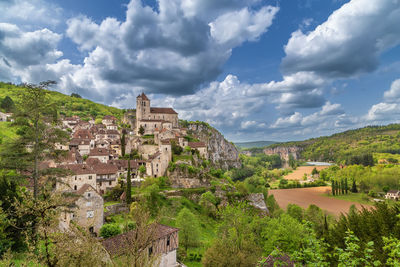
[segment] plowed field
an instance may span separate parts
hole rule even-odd
[[[269,193],[274,195],[277,202],[281,208],[286,209],[287,205],[291,203],[299,205],[303,208],[308,208],[309,204],[314,204],[334,215],[338,216],[342,213],[347,213],[351,205],[355,204],[357,208],[361,208],[361,204],[344,200],[338,199],[333,198],[323,195],[331,190],[329,186],[325,186],[323,187],[302,188],[288,189],[282,189],[270,190]],[[362,206],[368,207],[372,206],[366,205]]]

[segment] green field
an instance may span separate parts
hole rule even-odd
[[[368,197],[368,195],[363,193],[353,193],[349,192],[348,194],[342,195],[334,196],[330,194],[324,194],[325,196],[338,199],[354,202],[356,202],[362,204],[372,205],[374,202],[373,203],[372,198]]]

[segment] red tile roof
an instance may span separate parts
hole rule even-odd
[[[74,174],[76,175],[89,174],[95,174],[95,172],[92,168],[92,167],[86,164],[70,164],[61,166],[63,168],[69,170]]]
[[[178,114],[174,109],[170,108],[151,107],[150,110],[151,113],[168,114]]]
[[[95,148],[91,150],[90,151],[89,156],[105,156],[109,155],[109,150],[104,148]]]
[[[149,101],[148,97],[142,92],[143,93],[136,98],[142,98],[142,100],[144,100]]]

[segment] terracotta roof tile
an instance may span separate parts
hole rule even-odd
[[[192,148],[197,148],[206,147],[206,144],[203,142],[189,142],[188,145],[189,146]]]
[[[151,107],[150,110],[151,113],[169,114],[178,114],[175,110],[171,108],[155,107]]]

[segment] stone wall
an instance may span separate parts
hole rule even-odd
[[[266,148],[263,150],[266,155],[271,155],[278,154],[281,158],[283,160],[287,162],[289,161],[289,156],[292,155],[295,160],[296,160],[300,159],[301,155],[300,154],[303,149],[301,147],[293,146],[287,146],[289,147],[281,146],[277,146],[279,147],[267,148]]]
[[[106,211],[105,213],[104,211],[104,217],[117,214],[124,213],[128,212],[129,210],[126,204],[124,203],[120,203],[105,207]]]

